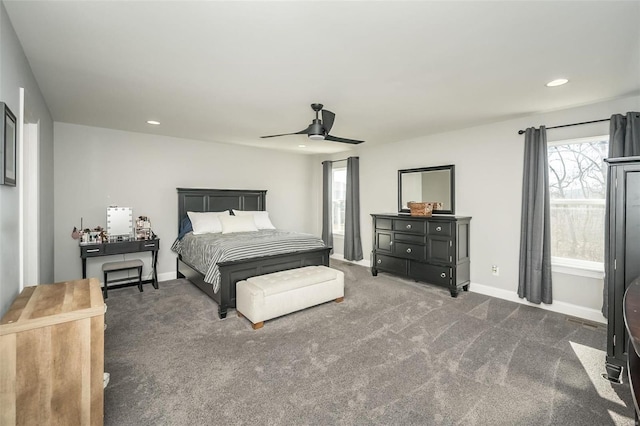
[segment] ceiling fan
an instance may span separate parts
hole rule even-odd
[[[298,132],[265,136],[261,136],[261,138],[269,138],[289,135],[306,134],[310,140],[322,140],[354,144],[359,144],[365,142],[360,140],[349,139],[333,136],[329,134],[334,122],[335,116],[333,112],[323,109],[323,105],[315,103],[311,104],[311,108],[315,111],[316,117],[307,128]],[[321,110],[322,116],[322,120],[318,119],[318,114]]]

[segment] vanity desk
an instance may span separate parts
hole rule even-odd
[[[82,279],[86,278],[87,268],[87,259],[89,258],[124,254],[150,252],[151,256],[152,279],[143,281],[143,283],[151,283],[155,289],[158,289],[157,269],[156,271],[158,253],[160,246],[160,238],[155,238],[146,240],[135,240],[86,244],[80,245],[80,255],[82,262]],[[120,285],[122,286],[138,284],[136,282]],[[114,286],[116,289],[118,286]]]
[[[444,215],[436,215],[428,217],[411,216],[404,214],[372,214],[373,228],[372,275],[377,276],[378,271],[386,272],[408,277],[415,280],[443,286],[449,289],[452,297],[457,297],[460,290],[468,291],[470,279],[470,264],[469,245],[471,217]]]

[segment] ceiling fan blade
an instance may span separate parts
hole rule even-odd
[[[309,134],[309,129],[310,131],[311,126],[310,126],[305,129],[298,132],[292,133],[282,134],[263,136],[260,137],[263,138],[269,138],[283,136],[290,135],[305,134]]]
[[[270,138],[283,136],[290,135],[294,135],[298,133],[288,133],[286,134],[280,134],[274,135],[260,136],[260,138]]]
[[[364,142],[365,141],[349,139],[337,137],[330,135],[326,135],[328,136],[325,136],[324,140],[329,141],[339,142],[353,144],[359,144]]]
[[[322,119],[324,130],[327,135],[330,131],[333,125],[335,118],[335,114],[328,110],[324,110],[323,108],[322,113]]]

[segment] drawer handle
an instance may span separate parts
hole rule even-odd
[[[380,260],[379,258],[377,261],[378,264],[381,264],[382,262],[381,258]]]
[[[406,252],[409,253],[413,252],[412,251],[411,248],[407,248]]]
[[[91,253],[100,251],[101,250],[97,248],[95,249],[90,249],[86,250],[87,253]]]
[[[155,244],[153,243],[149,244],[145,244],[145,247],[155,247]]]
[[[411,229],[412,228],[411,224],[407,224],[406,227],[406,229]]]
[[[445,273],[441,273],[440,276],[442,278],[446,278],[446,274]]]
[[[437,228],[436,226],[436,231],[440,232],[442,229],[441,225],[440,227],[439,225]]]

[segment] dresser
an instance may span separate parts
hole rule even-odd
[[[373,224],[373,244],[371,273],[375,276],[381,271],[411,278],[415,280],[443,286],[449,289],[452,297],[457,297],[460,290],[468,290],[470,279],[470,260],[469,245],[471,217],[442,215],[427,217],[423,217],[395,214],[372,214]]]
[[[0,425],[103,425],[104,321],[104,305],[100,284],[96,278],[26,287],[16,299],[0,322]]]
[[[607,333],[606,378],[618,383],[622,370],[627,364],[627,352],[634,349],[628,347],[628,336],[625,328],[623,314],[623,297],[631,283],[640,277],[640,211],[640,157],[609,158],[605,160],[609,167],[608,193],[606,209],[605,236],[605,269],[606,273],[605,282],[608,292]]]

